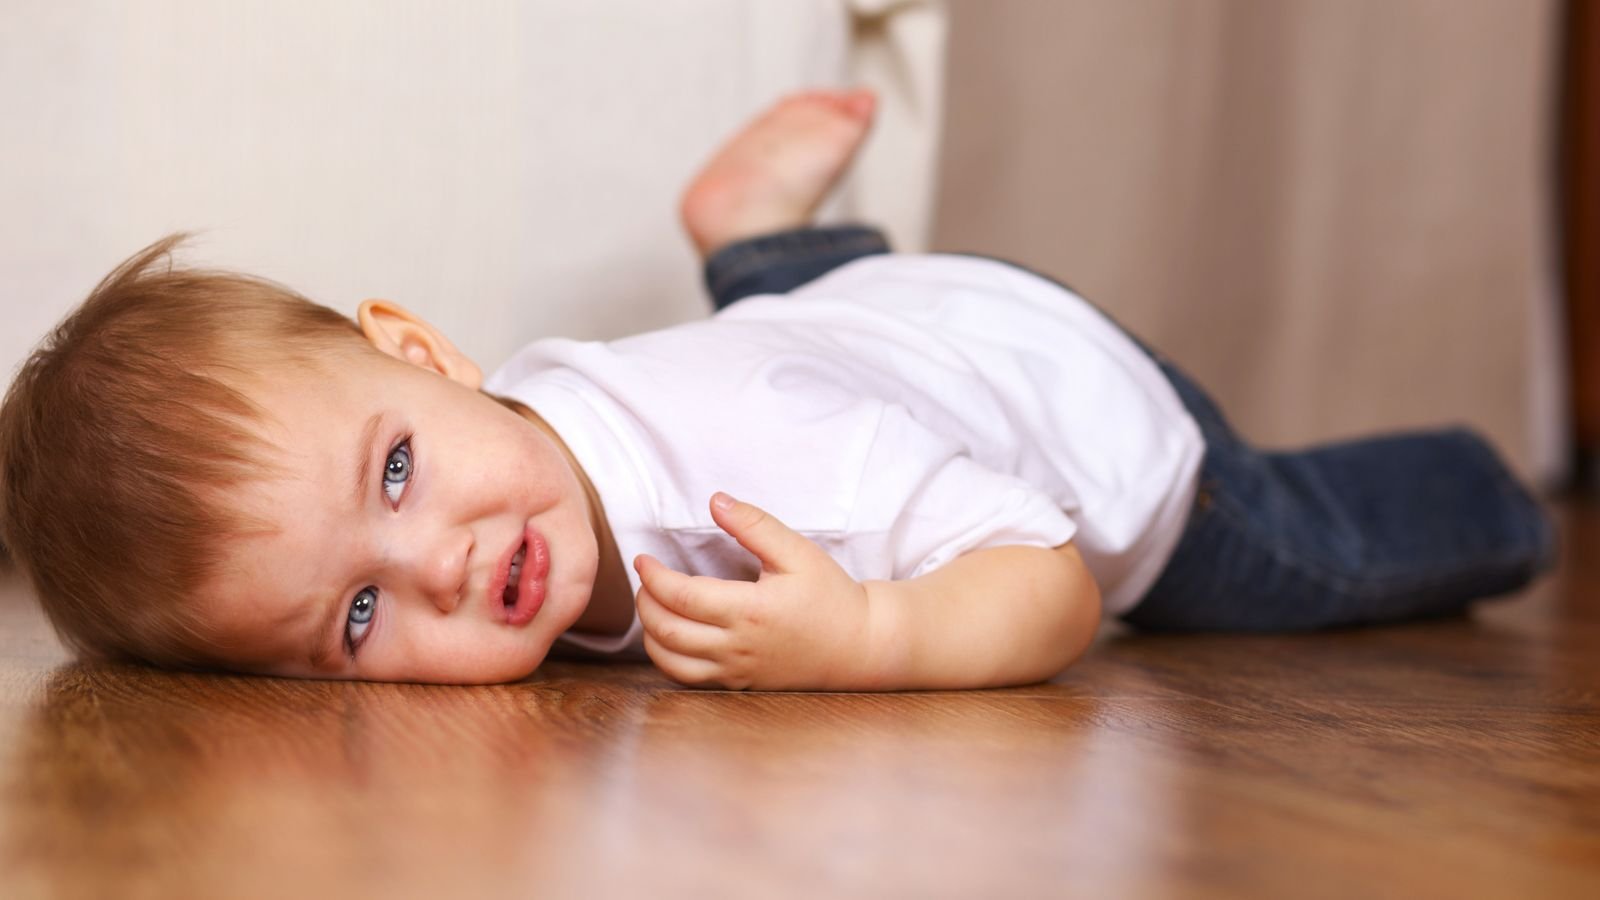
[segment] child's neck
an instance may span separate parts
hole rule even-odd
[[[632,624],[634,613],[633,590],[598,494],[582,468],[568,455],[588,500],[593,529],[599,548],[598,567],[589,604],[570,630],[606,635],[624,634]]]

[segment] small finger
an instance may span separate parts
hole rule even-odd
[[[711,661],[679,653],[664,646],[647,631],[644,636],[645,649],[654,664],[671,679],[687,686],[715,686],[720,675],[720,665]]]
[[[733,623],[731,599],[722,589],[727,585],[722,580],[705,576],[690,576],[672,569],[648,554],[639,554],[633,562],[644,586],[663,606],[682,617],[704,624],[725,627]]]
[[[642,587],[636,594],[636,604],[641,624],[647,633],[666,648],[678,653],[714,661],[726,647],[729,636],[723,628],[693,620],[680,615],[663,605],[651,592],[648,587]]]

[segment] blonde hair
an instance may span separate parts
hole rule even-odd
[[[254,426],[265,414],[239,387],[261,363],[278,358],[302,359],[319,350],[365,343],[353,321],[274,282],[233,272],[176,267],[170,254],[188,235],[175,233],[152,244],[119,265],[47,336],[20,369],[0,409],[0,538],[29,577],[58,636],[80,656],[136,660],[173,667],[211,666],[220,662],[193,601],[198,590],[216,571],[225,541],[256,526],[222,502],[224,489],[263,475],[267,454]]]

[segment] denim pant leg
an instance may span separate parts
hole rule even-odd
[[[1157,360],[1201,426],[1206,442],[1200,486],[1180,543],[1158,581],[1124,620],[1150,630],[1286,631],[1389,622],[1456,613],[1473,600],[1518,589],[1555,564],[1556,538],[1549,517],[1480,436],[1465,428],[1414,431],[1275,452],[1257,450],[1236,436],[1202,389],[1159,354]]]
[[[713,253],[704,264],[704,278],[716,310],[722,309],[749,295],[786,293],[844,264],[865,256],[890,252],[889,243],[880,231],[866,226],[846,225],[823,227],[811,227],[769,234],[733,243]]]
[[[1465,428],[1408,432],[1320,445],[1297,451],[1260,451],[1236,434],[1212,398],[1180,368],[1100,309],[1102,315],[1154,359],[1200,427],[1205,445],[1199,488],[1178,546],[1153,588],[1122,619],[1149,630],[1282,631],[1388,622],[1458,612],[1473,600],[1516,590],[1555,565],[1556,539],[1551,519],[1480,436]]]

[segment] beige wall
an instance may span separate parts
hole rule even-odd
[[[888,225],[908,247],[925,242],[937,112],[943,11],[930,0],[696,0],[692,2],[511,0],[450,5],[379,0],[145,0],[23,4],[0,26],[0,121],[5,123],[0,203],[0,387],[38,339],[122,258],[174,229],[202,231],[185,258],[267,274],[347,313],[365,296],[390,296],[425,314],[488,370],[537,337],[609,338],[700,317],[709,310],[696,259],[675,215],[680,190],[720,141],[786,90],[864,80],[880,88],[885,121],[836,205]]]
[[[1563,465],[1546,181],[1557,6],[1550,0],[1367,0],[1026,2],[1022,0],[956,0],[951,8],[947,122],[934,246],[1017,258],[1068,282],[1175,358],[1213,390],[1245,435],[1267,445],[1288,445],[1382,429],[1465,421],[1484,429],[1524,473],[1553,480]]]

